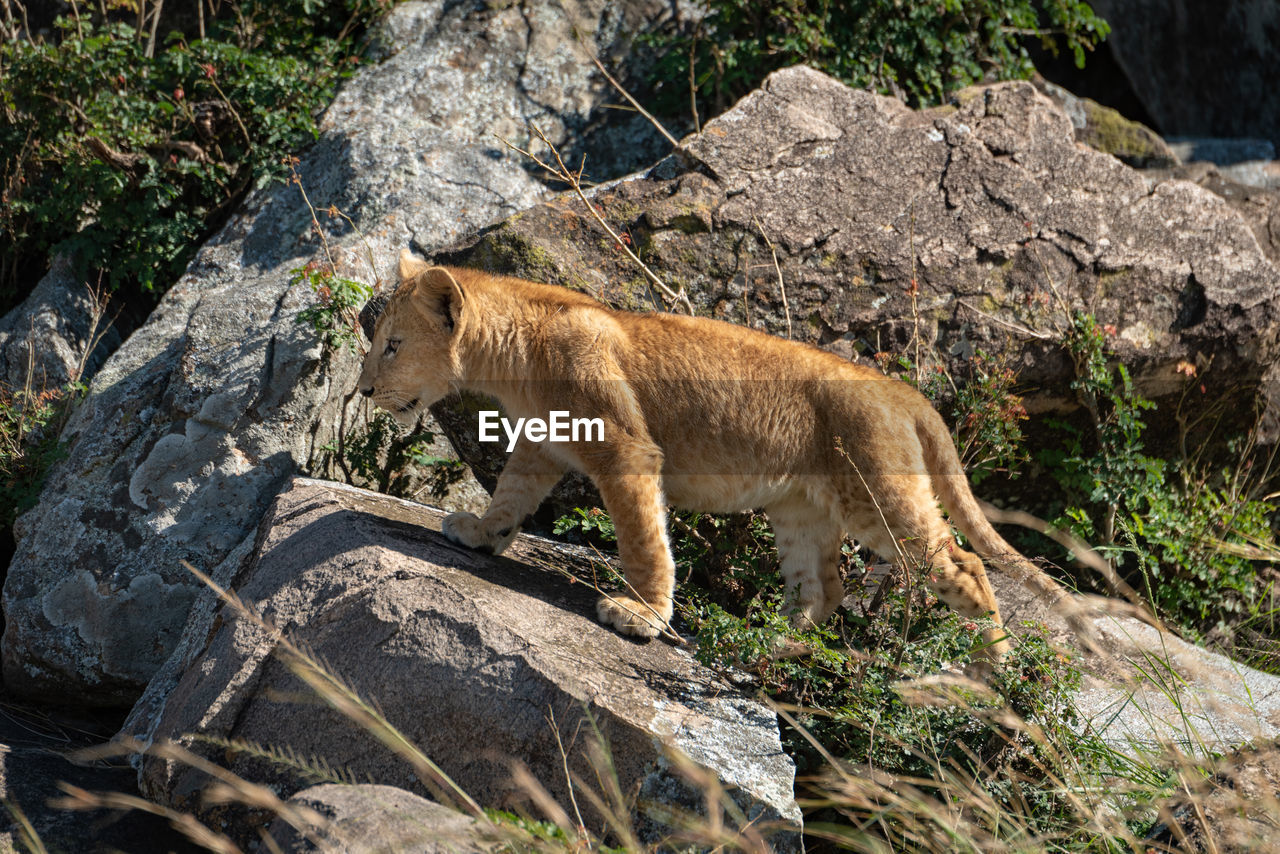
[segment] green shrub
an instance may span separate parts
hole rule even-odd
[[[315,118],[352,66],[353,35],[390,1],[242,0],[227,5],[202,40],[174,33],[157,45],[127,23],[59,18],[54,41],[16,40],[0,44],[5,83],[0,90],[0,256],[32,264],[55,253],[68,253],[86,278],[99,270],[109,288],[129,287],[130,295],[165,288],[182,272],[201,238],[218,225],[249,189],[283,179],[289,172],[284,156],[317,135]],[[0,270],[0,308],[21,298],[16,265]]]
[[[1027,78],[1035,71],[1025,43],[1035,38],[1051,51],[1066,48],[1083,67],[1086,53],[1109,33],[1109,27],[1086,3],[1075,0],[938,0],[932,3],[891,0],[707,0],[707,16],[681,34],[658,36],[657,45],[664,55],[652,79],[671,109],[687,106],[691,73],[704,111],[711,106],[717,113],[753,88],[772,70],[804,62],[855,86],[902,94],[914,105],[935,105],[950,91],[982,80]]]
[[[1075,362],[1077,378],[1073,384],[1092,422],[1084,429],[1068,422],[1055,422],[1064,440],[1060,447],[1043,449],[1036,455],[1062,487],[1065,499],[1059,525],[1072,530],[1098,547],[1154,606],[1158,614],[1197,636],[1214,629],[1229,634],[1232,626],[1255,613],[1261,599],[1258,581],[1259,563],[1253,558],[1275,556],[1273,527],[1279,508],[1269,500],[1252,498],[1239,477],[1225,471],[1213,480],[1185,462],[1170,462],[1144,453],[1144,413],[1154,405],[1136,392],[1124,364],[1112,364],[1106,345],[1106,330],[1090,316],[1077,313],[1064,341]]]

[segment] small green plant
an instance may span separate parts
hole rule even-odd
[[[952,401],[953,437],[962,463],[975,485],[997,471],[1012,479],[1017,477],[1018,466],[1029,459],[1021,425],[1028,417],[1019,395],[1013,392],[1017,379],[1012,369],[995,357],[978,349],[968,362],[968,377],[954,380],[940,363],[925,369],[907,355],[880,352],[873,355],[877,365],[884,371],[910,384],[939,406],[948,400]]]
[[[357,353],[361,350],[358,315],[360,309],[374,292],[370,285],[337,274],[333,268],[313,261],[303,266],[292,269],[291,285],[307,285],[316,296],[316,302],[299,312],[297,321],[310,327],[323,345],[326,359],[332,352],[345,349]]]
[[[1000,472],[1011,478],[1017,478],[1019,465],[1028,461],[1021,424],[1029,418],[1019,396],[1013,392],[1016,379],[1013,369],[979,349],[970,360],[971,375],[968,381],[957,385],[954,415],[954,436],[962,463],[975,486],[993,473]]]
[[[420,429],[403,432],[401,426],[386,412],[377,412],[365,426],[321,447],[331,463],[342,471],[348,483],[398,497],[414,497],[425,490],[435,497],[443,496],[451,485],[460,480],[466,470],[459,460],[441,457],[431,452],[436,436],[431,431]]]
[[[1034,39],[1054,53],[1065,48],[1082,68],[1087,53],[1111,31],[1086,3],[1075,0],[946,0],[906,3],[895,0],[708,0],[707,13],[679,34],[658,36],[654,39],[663,56],[651,78],[669,109],[687,105],[692,87],[703,109],[718,112],[755,87],[771,71],[800,62],[816,67],[855,87],[901,95],[915,105],[937,105],[949,91],[984,80],[1029,78],[1035,70],[1026,45]]]
[[[556,520],[553,525],[553,532],[560,536],[566,536],[579,541],[605,544],[616,543],[616,535],[611,517],[601,508],[574,508],[571,513]]]

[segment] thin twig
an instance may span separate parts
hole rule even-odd
[[[585,829],[585,823],[575,796],[572,775],[569,768],[567,752],[562,741],[553,708],[548,704],[548,720],[556,740],[558,750],[560,754],[568,792],[577,822],[577,835],[582,836]]]
[[[784,280],[774,245],[765,232],[758,218],[753,213],[753,220],[762,238],[771,252],[773,264],[777,277],[781,296],[787,330],[787,339],[792,339],[792,323]]]
[[[701,134],[701,129],[696,96],[697,90],[695,69],[697,40],[700,34],[702,22],[700,18],[694,30],[690,45],[689,66],[690,106],[695,132]]]
[[[1038,332],[1027,327],[1000,318],[986,312],[962,300],[957,300],[958,304],[978,314],[991,321],[1006,327],[1028,337],[1040,340],[1056,340],[1053,334]]]
[[[164,0],[157,0],[151,14],[151,25],[147,44],[144,55],[148,59],[153,58],[158,29],[164,2]]]
[[[575,26],[574,31],[579,44],[587,55],[610,84],[643,116],[675,147],[679,148],[679,143],[674,136],[669,133],[662,124],[639,103],[605,68],[601,62],[587,45],[580,31]]]
[[[508,148],[525,156],[553,175],[569,184],[591,214],[606,231],[613,240],[640,268],[646,276],[659,290],[667,300],[680,306],[691,316],[694,312],[683,287],[677,294],[643,262],[610,226],[595,208],[582,190],[581,181],[582,167],[575,173],[566,167],[556,147],[537,126],[530,124],[532,131],[550,150],[556,161],[556,166],[551,165],[529,151],[521,148],[503,137],[494,135]]]
[[[254,146],[253,140],[246,126],[239,113],[219,85],[214,74],[210,74],[206,78],[210,83],[226,105],[237,123],[246,140],[246,144],[252,149]]]

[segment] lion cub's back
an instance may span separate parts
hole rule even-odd
[[[669,314],[638,314],[618,312],[614,315],[628,339],[624,349],[630,353],[629,368],[664,379],[857,380],[885,381],[887,377],[877,370],[854,364],[818,348],[715,319]]]

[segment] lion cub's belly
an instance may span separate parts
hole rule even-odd
[[[664,471],[663,486],[668,502],[680,508],[702,512],[727,513],[743,512],[764,507],[792,493],[797,487],[790,477],[775,475],[677,474]]]

